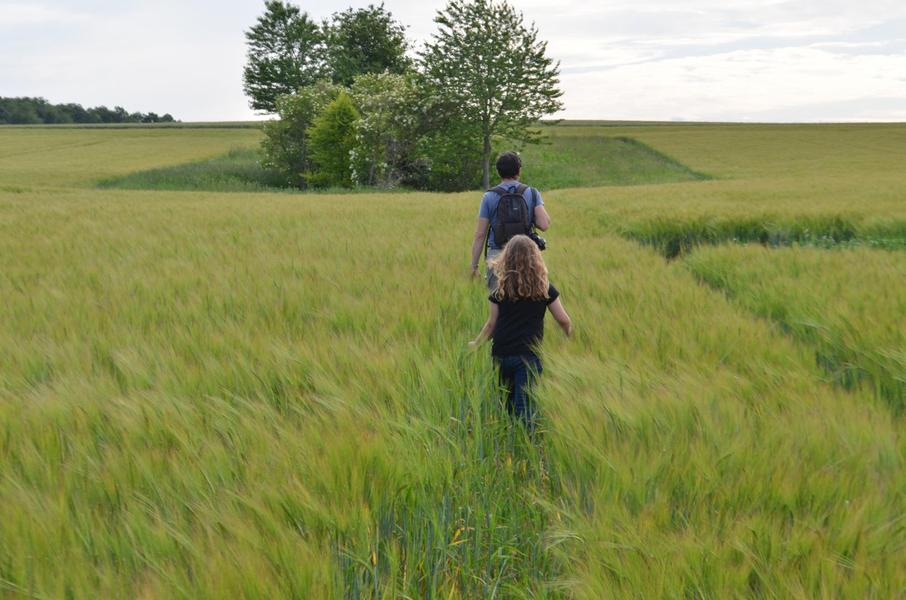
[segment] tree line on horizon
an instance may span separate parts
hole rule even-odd
[[[116,105],[113,109],[103,106],[85,108],[79,103],[53,104],[41,97],[0,97],[0,124],[90,124],[113,123],[161,123],[176,122],[173,116],[168,113],[161,115],[154,113],[129,112],[122,107]]]
[[[523,15],[504,0],[451,0],[436,15],[437,32],[417,51],[405,36],[406,28],[381,4],[334,13],[330,19],[318,24],[296,5],[280,0],[267,0],[264,13],[246,33],[248,59],[243,74],[244,89],[254,110],[279,117],[264,125],[263,164],[281,173],[289,185],[300,187],[406,186],[421,189],[450,191],[489,186],[491,156],[503,144],[510,150],[541,141],[536,126],[540,119],[562,109],[558,64],[547,56],[547,43],[540,39],[536,24],[525,25]]]

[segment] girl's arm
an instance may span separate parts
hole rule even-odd
[[[571,319],[563,307],[559,297],[554,301],[548,307],[553,316],[567,337],[570,337],[572,329],[571,324]]]
[[[499,309],[498,305],[492,302],[489,302],[489,313],[488,318],[478,335],[475,339],[468,344],[470,348],[476,347],[489,338],[493,333],[499,313]]]

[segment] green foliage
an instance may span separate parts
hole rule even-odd
[[[248,46],[247,63],[243,72],[244,91],[251,98],[251,108],[268,113],[279,112],[278,99],[281,95],[292,94],[301,87],[313,84],[325,75],[323,55],[324,47],[324,38],[321,28],[296,6],[279,0],[266,0],[265,12],[245,34]]]
[[[146,114],[140,112],[130,113],[120,106],[111,110],[105,106],[85,108],[76,103],[53,105],[43,98],[17,97],[0,97],[0,124],[60,124],[75,123],[82,124],[105,123],[171,123],[176,121],[169,113],[162,115],[151,112]]]
[[[248,48],[248,61],[243,73],[245,93],[251,98],[251,108],[270,113],[278,112],[278,96],[295,93],[299,88],[308,86],[323,78],[332,78],[334,82],[346,86],[351,85],[357,75],[369,73],[405,73],[412,65],[406,54],[408,43],[405,36],[405,27],[393,19],[392,14],[380,5],[334,13],[332,21],[318,25],[296,6],[280,0],[268,0],[265,4],[265,12],[246,33]]]
[[[419,142],[419,155],[425,157],[427,167],[419,186],[425,189],[450,192],[476,189],[481,185],[482,175],[482,156],[474,142],[480,131],[478,126],[455,117],[455,113],[442,110],[430,111],[439,117],[436,127],[428,128]],[[432,109],[440,108],[448,103],[432,103]]]
[[[435,18],[439,30],[420,52],[420,62],[426,84],[434,94],[449,100],[448,106],[454,110],[452,127],[453,133],[468,134],[472,152],[481,156],[483,172],[482,185],[487,188],[490,178],[490,163],[494,138],[504,138],[520,144],[537,142],[539,133],[532,128],[538,120],[561,109],[559,82],[559,66],[546,56],[547,43],[539,40],[537,26],[524,24],[522,15],[505,1],[487,0],[451,0]]]
[[[415,187],[444,190],[463,190],[477,186],[479,169],[484,187],[489,184],[489,164],[495,140],[504,139],[515,146],[538,141],[538,131],[530,128],[543,116],[559,110],[558,68],[546,55],[546,44],[539,40],[536,26],[525,26],[521,15],[505,2],[453,0],[435,19],[441,29],[421,54],[419,80],[367,78],[355,83],[363,75],[402,74],[412,66],[406,56],[405,30],[382,5],[334,13],[332,23],[324,25],[323,42],[308,34],[313,26],[297,9],[279,2],[268,2],[268,12],[248,34],[250,65],[246,70],[247,92],[254,97],[253,106],[280,112],[277,96],[291,94],[325,69],[317,49],[324,45],[326,59],[335,82],[355,88],[350,90],[363,116],[358,133],[353,167],[355,182],[388,187],[404,182]],[[316,174],[304,160],[305,127],[270,128],[268,138],[280,138],[267,153],[269,162],[301,186],[299,173]],[[307,53],[293,47],[293,41],[280,41],[298,28],[312,47]],[[250,88],[250,73],[269,85],[264,92]],[[305,80],[287,80],[287,73],[303,73],[307,68],[310,74]],[[297,64],[301,55],[311,58],[308,67]],[[256,95],[267,94],[267,103],[258,100]]]
[[[312,171],[308,134],[309,129],[320,112],[340,94],[340,88],[324,80],[300,89],[294,94],[280,96],[277,102],[277,111],[280,118],[266,123],[263,128],[264,136],[262,141],[263,165],[282,174],[289,185],[301,188],[306,186],[305,173]]]
[[[359,114],[348,94],[342,90],[337,97],[320,112],[307,131],[310,146],[311,168],[305,175],[307,182],[316,187],[349,187],[353,186],[351,156],[356,143],[356,130]]]
[[[331,23],[325,26],[327,64],[334,82],[343,85],[350,86],[358,75],[389,72],[397,75],[404,73],[411,67],[411,61],[406,55],[408,44],[405,34],[405,27],[393,19],[392,14],[384,8],[383,3],[378,6],[370,5],[366,8],[355,9],[350,8],[342,12],[334,13]]]
[[[352,157],[353,179],[360,185],[388,188],[411,181],[417,169],[416,157],[421,119],[417,110],[419,99],[417,90],[410,76],[382,73],[361,75],[356,78],[350,90],[350,94],[361,116],[356,126],[356,141]]]
[[[692,597],[887,597],[906,584],[906,570],[899,557],[904,530],[895,524],[904,504],[903,423],[868,389],[846,389],[829,381],[813,350],[787,337],[780,328],[743,310],[720,293],[700,284],[681,264],[667,261],[634,243],[603,234],[594,239],[575,229],[574,217],[590,217],[603,200],[586,201],[577,193],[561,196],[560,209],[571,203],[570,229],[561,252],[547,257],[552,279],[571,282],[573,315],[581,313],[589,328],[568,346],[545,341],[550,352],[544,375],[553,455],[558,465],[568,518],[559,537],[577,598]],[[878,320],[892,325],[895,314],[884,312]],[[713,183],[684,184],[702,191]]]

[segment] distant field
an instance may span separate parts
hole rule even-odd
[[[100,180],[141,170],[211,157],[228,152],[231,148],[255,146],[260,138],[260,132],[255,129],[229,129],[135,128],[59,128],[54,126],[30,127],[0,127],[0,185],[30,188],[54,186],[71,187],[93,187]]]
[[[478,194],[324,194],[100,189],[100,181],[215,161],[232,151],[247,164],[261,133],[254,129],[110,129],[0,128],[0,594],[29,597],[648,598],[896,598],[906,592],[906,428],[903,421],[906,291],[906,124],[829,126],[572,124],[548,129],[553,143],[526,153],[526,180],[542,187],[553,222],[545,258],[578,330],[572,341],[548,331],[541,393],[544,434],[533,443],[509,422],[498,401],[487,353],[464,350],[487,311],[484,288],[466,276]]]

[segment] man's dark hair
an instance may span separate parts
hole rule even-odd
[[[496,168],[498,173],[501,177],[506,179],[515,177],[520,173],[522,164],[519,156],[514,152],[508,151],[499,155],[496,162]]]

